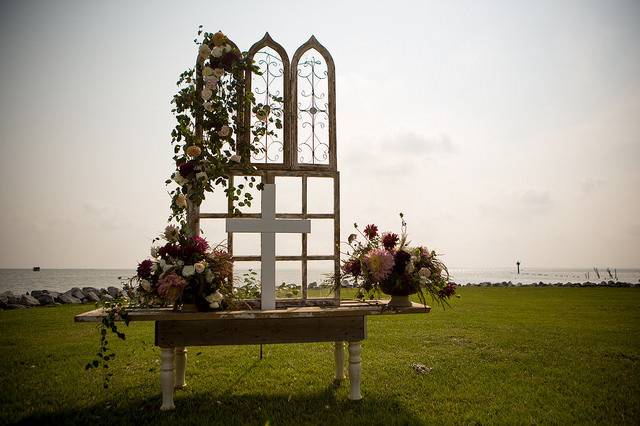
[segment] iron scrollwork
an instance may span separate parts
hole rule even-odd
[[[309,50],[298,64],[297,70],[298,86],[298,103],[297,107],[298,129],[298,162],[302,164],[329,164],[329,145],[328,122],[329,118],[328,95],[328,72],[326,63],[321,60],[322,56],[314,50]]]
[[[255,64],[259,67],[262,74],[253,76],[252,89],[257,102],[269,107],[271,115],[282,120],[284,114],[283,103],[275,99],[283,99],[284,75],[284,66],[281,58],[273,49],[266,47],[255,53],[254,58]],[[283,163],[284,133],[282,128],[278,129],[273,123],[266,122],[267,132],[254,142],[260,150],[252,155],[252,163]],[[251,115],[252,124],[258,120],[255,115]]]

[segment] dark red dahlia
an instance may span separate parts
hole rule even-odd
[[[184,259],[182,260],[188,260],[192,255],[197,254],[204,254],[209,247],[208,241],[201,237],[197,236],[193,237],[189,240],[182,246],[181,253]]]
[[[455,294],[456,284],[454,283],[449,282],[443,289],[439,291],[439,296],[444,298],[448,298]]]
[[[361,264],[359,260],[360,259],[351,259],[344,263],[343,267],[343,271],[348,274],[350,274],[356,277],[360,276],[361,272]]]
[[[188,161],[183,163],[182,163],[178,166],[180,174],[184,177],[188,177],[194,172],[196,164],[195,161]]]
[[[199,236],[194,236],[191,240],[190,244],[192,245],[195,251],[204,254],[209,247],[209,245],[207,241],[203,238]]]
[[[378,234],[378,229],[376,225],[374,224],[370,224],[365,227],[364,232],[368,239],[372,239],[376,237]]]
[[[389,251],[393,249],[398,242],[399,241],[399,237],[397,234],[393,233],[384,233],[382,236],[382,243],[385,249]]]
[[[398,250],[394,255],[394,263],[393,272],[400,274],[404,273],[407,264],[411,259],[411,255],[403,250]]]
[[[151,275],[151,274],[153,263],[151,260],[147,259],[139,263],[137,269],[137,274],[139,278],[144,279],[148,279]]]
[[[172,243],[168,243],[164,246],[158,249],[158,255],[163,259],[168,261],[171,258],[177,258],[180,252],[180,247]]]

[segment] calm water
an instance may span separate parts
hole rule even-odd
[[[0,269],[0,292],[10,290],[17,294],[33,290],[40,290],[65,291],[73,287],[88,287],[105,288],[109,286],[120,286],[119,277],[128,277],[134,274],[134,270],[98,269],[46,269],[36,272],[26,269]],[[581,282],[587,281],[587,276],[591,282],[598,282],[611,279],[606,271],[600,271],[600,279],[597,278],[593,270],[585,269],[522,269],[520,276],[512,269],[476,269],[452,268],[450,272],[454,281],[460,284],[470,283],[511,281],[515,283],[530,284],[540,282],[550,283]],[[300,270],[278,269],[277,274],[277,282],[300,283]],[[619,281],[636,283],[640,283],[640,269],[626,269],[617,271]],[[308,282],[321,282],[326,271],[320,270],[309,270]],[[247,271],[238,269],[237,273],[242,274]]]

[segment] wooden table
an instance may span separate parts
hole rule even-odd
[[[344,364],[344,346],[347,341],[349,350],[349,371],[350,391],[348,396],[350,400],[362,400],[360,388],[361,362],[361,341],[366,338],[366,319],[367,315],[423,313],[431,311],[429,306],[413,303],[411,307],[401,308],[387,307],[387,301],[371,300],[366,302],[356,301],[341,301],[340,306],[328,307],[308,306],[269,310],[254,310],[207,312],[174,312],[170,308],[148,309],[131,309],[128,314],[130,321],[155,321],[155,345],[160,347],[162,403],[161,410],[170,410],[175,408],[173,400],[174,388],[185,388],[186,346],[193,346],[326,342],[334,342],[335,379],[339,381],[345,379]],[[102,308],[76,315],[75,322],[100,322],[104,315]]]

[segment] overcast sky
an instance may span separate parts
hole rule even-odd
[[[292,54],[312,33],[330,50],[336,63],[338,164],[341,175],[342,234],[346,238],[351,223],[377,223],[381,229],[398,229],[398,211],[406,213],[411,239],[442,252],[451,267],[511,267],[518,259],[529,267],[640,267],[640,3],[636,1],[533,1],[408,2],[404,1],[262,2],[4,1],[0,3],[0,200],[0,267],[132,267],[147,255],[151,239],[164,228],[169,202],[164,181],[171,171],[170,131],[174,122],[169,109],[177,75],[194,63],[196,51],[192,41],[199,23],[210,31],[222,30],[245,51],[267,31]],[[329,229],[314,223],[311,236],[318,250]],[[278,240],[280,254],[296,251],[295,237]],[[223,240],[222,228],[206,227],[210,241]],[[284,203],[288,189],[284,183],[279,189]]]

